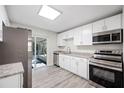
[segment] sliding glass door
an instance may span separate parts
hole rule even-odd
[[[47,40],[43,38],[37,37],[33,37],[33,42],[32,49],[33,47],[32,51],[33,49],[33,55],[32,64],[32,68],[36,68],[46,66],[47,62]]]

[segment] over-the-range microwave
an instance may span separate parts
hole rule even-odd
[[[93,38],[92,36],[93,44],[93,45],[98,44],[111,44],[122,43],[123,41],[123,30],[122,29],[118,29],[116,30],[108,31],[96,33],[93,33]]]

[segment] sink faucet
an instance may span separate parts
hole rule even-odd
[[[67,47],[67,53],[71,54],[69,53],[71,53],[71,48],[69,47]]]

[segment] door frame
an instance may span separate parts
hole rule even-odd
[[[47,51],[46,63],[46,67],[48,65],[48,39],[46,37],[36,36],[32,36],[33,39],[34,37],[34,42],[36,42],[36,37],[37,38],[42,38],[46,39],[46,43],[47,43],[46,45],[47,49],[46,53]],[[36,43],[35,43],[34,47],[35,45],[35,49],[34,53],[35,57],[36,57]]]

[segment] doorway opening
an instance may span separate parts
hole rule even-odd
[[[33,37],[33,41],[32,46],[33,50],[32,48],[33,52],[32,66],[32,70],[33,69],[45,66],[47,65],[47,39],[38,37]]]

